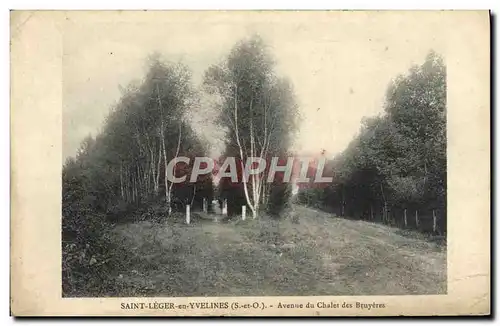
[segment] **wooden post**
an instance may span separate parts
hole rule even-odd
[[[186,205],[186,224],[190,224],[190,205]]]
[[[242,208],[242,220],[244,221],[246,218],[246,205],[243,205]]]
[[[404,212],[404,226],[407,227],[407,210],[405,207]]]
[[[419,226],[418,214],[418,210],[416,210],[415,213],[415,219],[417,230]]]
[[[437,225],[437,220],[435,212],[435,210],[432,210],[433,218],[433,232],[436,233]]]
[[[227,199],[224,199],[223,203],[222,214],[222,215],[227,216],[228,212],[227,211]]]
[[[206,198],[203,198],[203,209],[204,213],[208,213],[207,200]]]

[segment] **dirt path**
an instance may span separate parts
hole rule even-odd
[[[117,226],[114,231],[114,240],[127,250],[128,254],[124,259],[122,268],[115,276],[119,285],[119,295],[178,296],[215,296],[308,295],[344,295],[437,294],[446,292],[446,259],[445,248],[417,239],[408,238],[398,234],[398,230],[371,223],[334,218],[326,213],[302,207],[296,207],[294,213],[300,217],[300,222],[295,224],[289,219],[279,222],[267,219],[242,221],[228,223],[198,220],[189,225],[172,221],[162,225],[145,222]]]

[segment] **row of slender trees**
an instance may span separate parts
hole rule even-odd
[[[361,129],[358,135],[341,154],[337,156],[328,164],[336,178],[328,187],[302,189],[299,193],[299,202],[318,205],[339,215],[375,221],[442,234],[446,232],[446,71],[442,57],[431,51],[422,65],[412,67],[408,73],[397,77],[388,88],[383,112],[380,116],[364,119]]]
[[[83,142],[75,158],[69,158],[63,169],[63,202],[69,206],[76,201],[68,200],[78,182],[83,192],[84,202],[91,204],[93,209],[103,212],[110,212],[117,206],[127,207],[131,204],[139,204],[152,198],[162,199],[167,215],[171,213],[173,207],[196,201],[200,203],[203,197],[211,199],[213,191],[211,175],[207,175],[193,183],[176,184],[169,181],[167,167],[169,162],[180,155],[191,157],[206,156],[206,147],[192,129],[187,117],[198,99],[191,83],[190,73],[187,67],[162,60],[158,54],[149,57],[147,74],[142,81],[132,83],[126,88],[122,88],[122,96],[108,116],[101,131],[95,138],[88,136]],[[190,174],[192,166],[177,164],[174,173]]]
[[[193,183],[174,184],[168,180],[168,162],[177,156],[207,156],[207,147],[192,129],[189,119],[193,107],[199,106],[200,93],[211,99],[211,112],[218,116],[217,125],[226,131],[224,157],[236,157],[241,175],[248,157],[270,161],[271,157],[288,158],[293,134],[298,125],[298,110],[291,82],[276,73],[275,62],[268,48],[257,35],[237,43],[222,60],[205,71],[201,93],[192,86],[190,70],[183,65],[162,60],[158,54],[149,58],[145,78],[122,89],[122,96],[110,113],[99,135],[85,138],[75,158],[68,159],[63,170],[63,212],[68,216],[74,203],[102,212],[108,212],[121,205],[125,207],[152,199],[163,202],[166,216],[175,208],[190,203],[202,203],[204,198],[211,200],[214,195],[212,175],[208,174]],[[302,188],[298,196],[300,202],[323,207],[340,215],[422,228],[430,219],[433,232],[444,232],[446,227],[446,70],[442,58],[432,51],[422,65],[413,67],[407,75],[397,77],[388,88],[383,115],[364,120],[359,134],[342,153],[327,163],[327,174],[334,175],[333,182],[325,187]],[[279,176],[274,183],[266,183],[269,170],[234,181],[228,178],[219,180],[217,197],[228,200],[230,214],[239,212],[241,205],[247,205],[254,218],[263,210],[278,214],[288,202],[291,194],[290,183],[281,183]],[[189,174],[193,166],[178,164],[174,173]],[[83,200],[75,201],[77,195]]]

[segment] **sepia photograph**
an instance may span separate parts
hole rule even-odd
[[[273,11],[221,12],[154,12],[54,12],[60,37],[60,70],[59,153],[51,158],[51,178],[59,173],[58,209],[60,218],[51,230],[58,243],[52,246],[55,266],[50,273],[60,299],[116,299],[113,310],[135,313],[213,314],[225,310],[237,315],[240,308],[273,315],[334,313],[337,308],[354,309],[353,313],[384,314],[389,306],[384,296],[410,297],[414,296],[449,297],[451,285],[450,262],[451,225],[460,220],[449,211],[461,202],[450,198],[454,160],[450,160],[458,140],[451,115],[463,115],[457,110],[450,112],[450,75],[458,61],[453,49],[452,25],[468,19],[489,40],[488,13],[364,11],[314,12]],[[489,129],[489,108],[482,105],[469,131]],[[479,222],[489,231],[489,202],[486,211],[477,210]],[[30,20],[27,13],[18,13],[17,21]],[[490,295],[476,298],[483,308]],[[177,305],[175,298],[197,298]],[[488,81],[488,74],[472,81]],[[483,195],[489,198],[489,184]],[[51,21],[47,13],[41,21]]]

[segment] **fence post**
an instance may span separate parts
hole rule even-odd
[[[190,205],[186,205],[186,224],[190,224]]]
[[[244,204],[242,207],[242,220],[244,221],[246,218],[246,207]]]
[[[405,207],[404,212],[404,226],[407,227],[407,210]]]
[[[222,214],[222,215],[227,216],[228,212],[227,211],[227,199],[224,199],[223,203]]]
[[[207,205],[207,199],[205,198],[203,198],[203,209],[204,213],[207,213],[208,212]]]
[[[418,210],[415,210],[415,219],[417,230],[419,226],[418,214]]]

